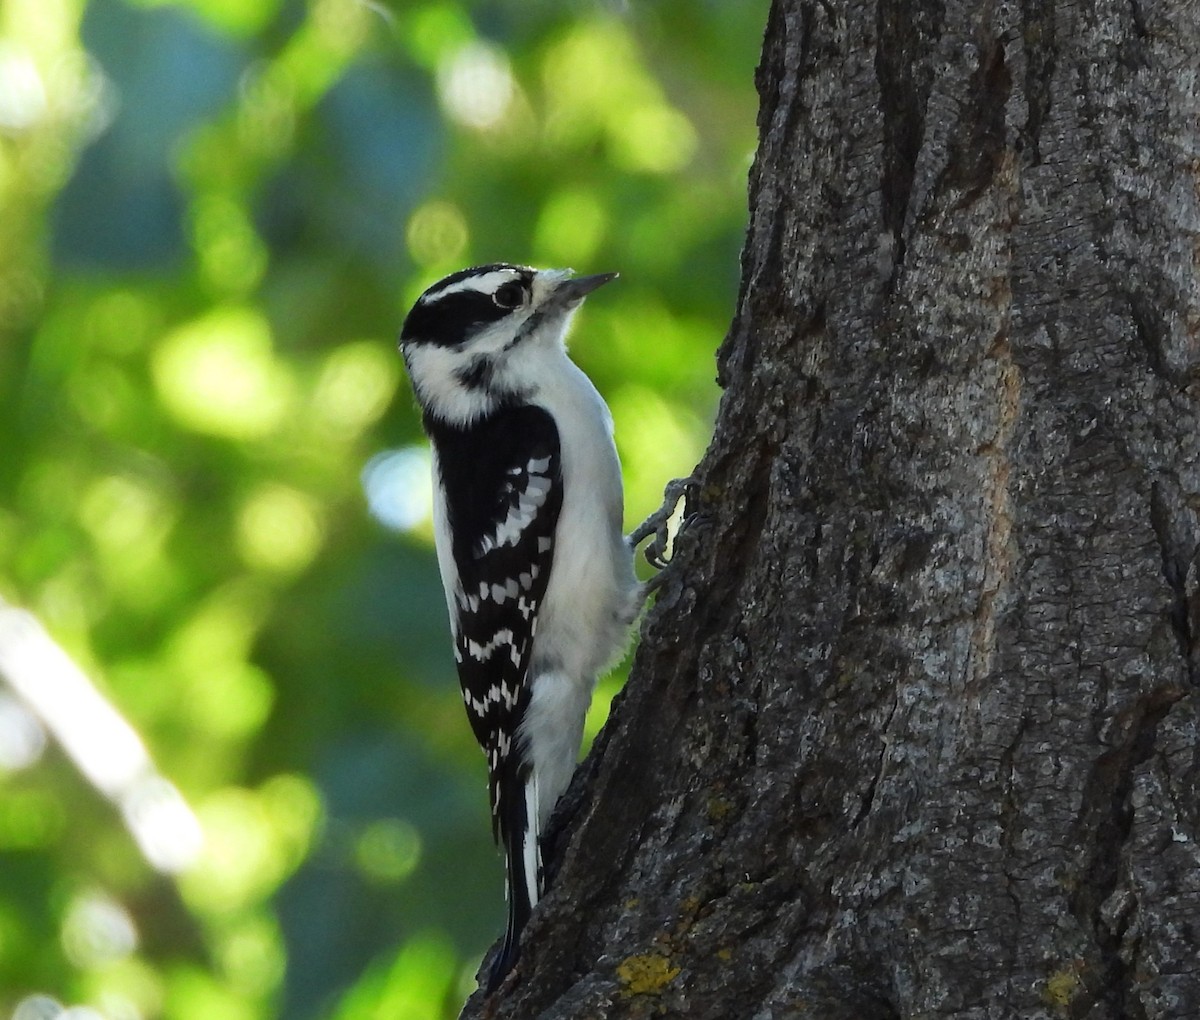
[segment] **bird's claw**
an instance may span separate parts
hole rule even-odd
[[[667,567],[672,557],[672,545],[683,525],[676,528],[672,534],[671,524],[682,500],[684,523],[687,519],[688,507],[694,498],[695,480],[693,476],[668,482],[664,492],[664,500],[661,506],[630,534],[627,539],[631,549],[635,550],[647,537],[654,536],[643,552],[647,562],[657,570],[662,571]]]

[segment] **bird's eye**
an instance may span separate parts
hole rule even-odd
[[[514,309],[520,306],[524,301],[525,293],[523,286],[518,281],[512,281],[500,286],[494,293],[492,297],[497,307],[504,309]]]

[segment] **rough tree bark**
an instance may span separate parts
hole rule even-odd
[[[758,76],[762,107],[739,307],[718,361],[724,394],[713,444],[699,469],[701,523],[686,535],[674,579],[647,620],[632,679],[570,794],[555,886],[529,929],[519,982],[486,1006],[476,995],[464,1016],[771,1018],[1200,1017],[1200,743],[1197,738],[1200,490],[1200,4],[1168,1],[775,0]]]

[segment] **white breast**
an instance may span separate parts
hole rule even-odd
[[[556,534],[551,578],[541,610],[534,647],[535,673],[542,657],[549,668],[560,668],[573,677],[586,680],[589,698],[595,676],[623,649],[630,620],[635,582],[631,556],[623,536],[623,502],[620,466],[612,435],[612,418],[592,382],[563,352],[556,371],[543,382],[534,402],[548,410],[559,428],[564,497]]]
[[[538,616],[531,663],[532,697],[519,733],[532,762],[539,832],[543,831],[552,810],[571,779],[579,750],[584,720],[598,675],[623,651],[638,603],[632,556],[623,536],[623,501],[620,467],[612,435],[612,421],[609,410],[587,376],[559,348],[536,352],[537,371],[523,377],[538,379],[532,402],[550,412],[559,430],[564,496],[556,531],[551,576]]]

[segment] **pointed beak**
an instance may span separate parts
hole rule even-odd
[[[554,298],[565,303],[573,304],[581,301],[589,294],[601,286],[617,278],[619,274],[615,272],[611,272],[567,279],[555,287]]]

